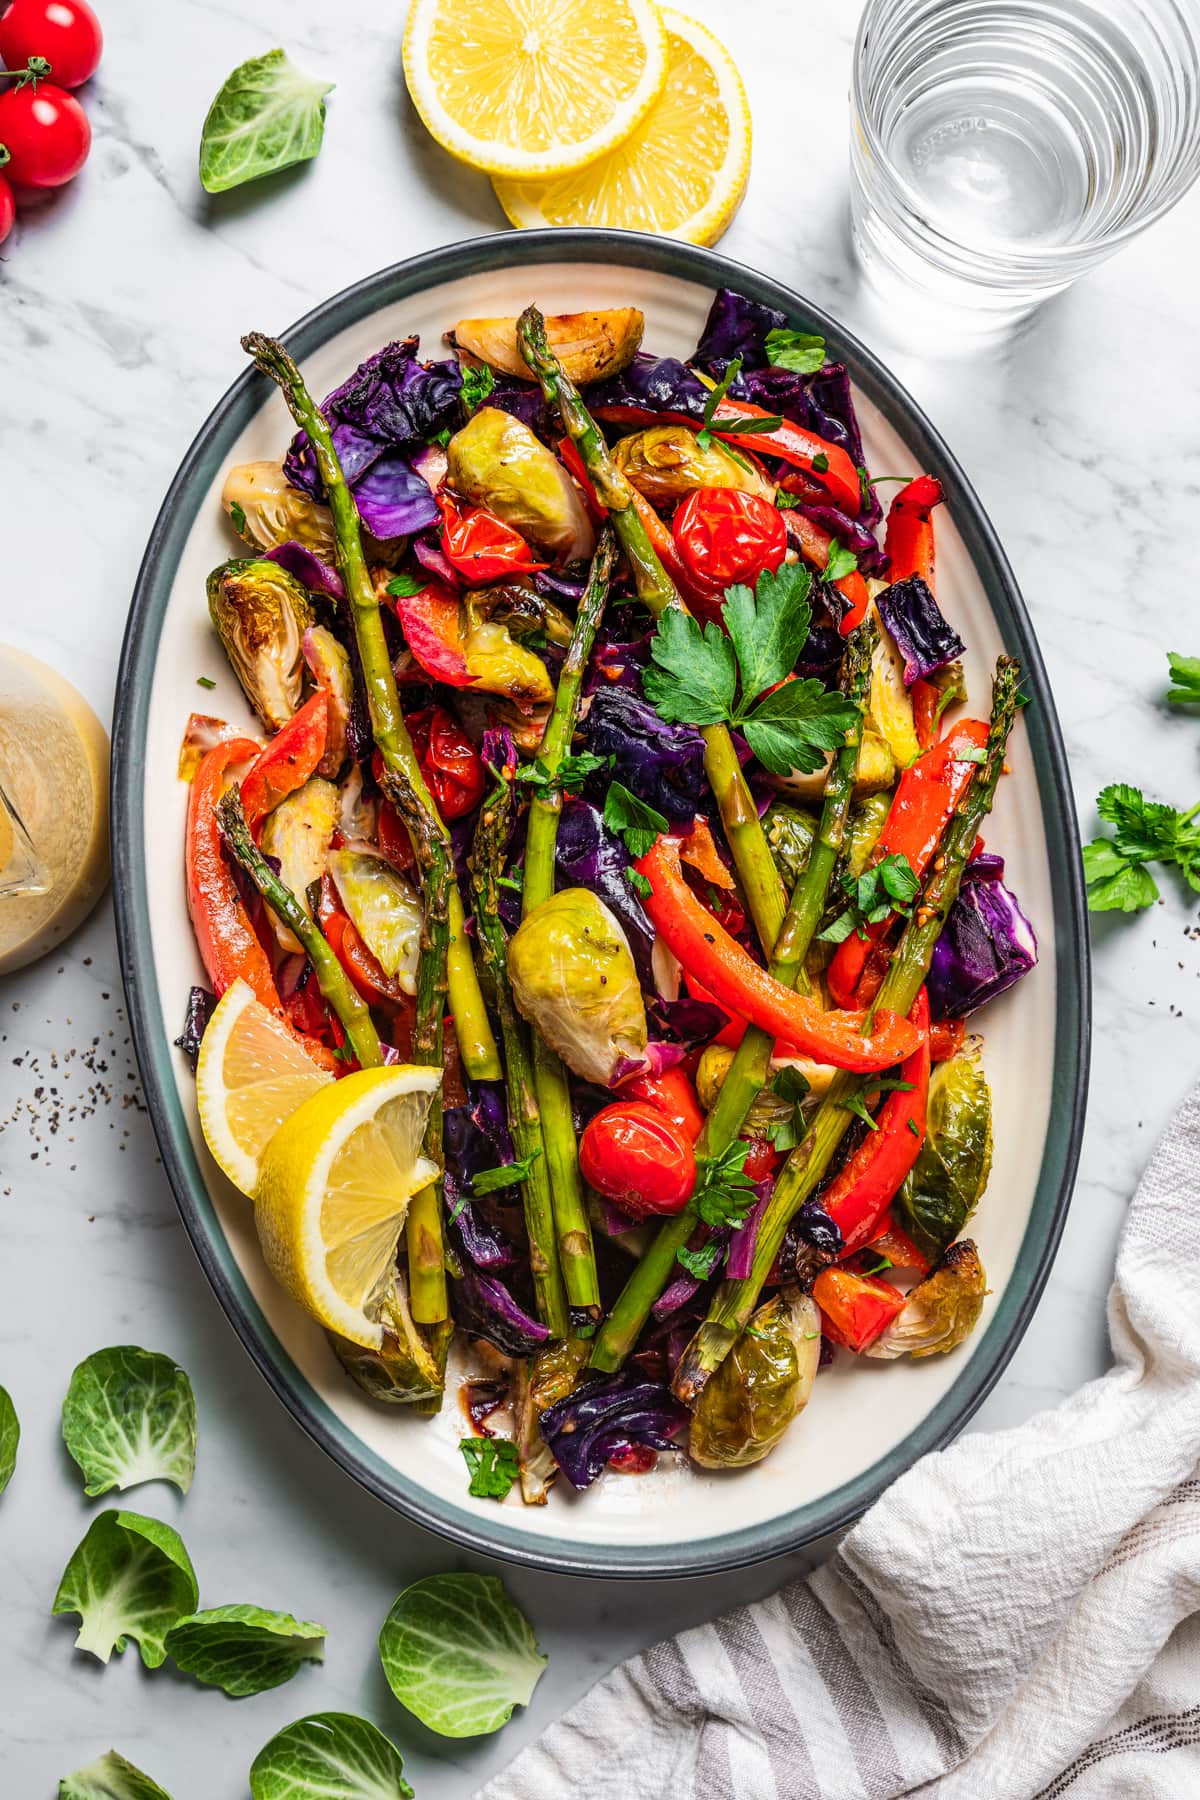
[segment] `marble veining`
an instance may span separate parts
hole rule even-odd
[[[618,1657],[796,1573],[803,1557],[689,1583],[596,1584],[511,1570],[504,1575],[552,1658],[532,1708],[490,1741],[454,1746],[427,1735],[390,1699],[373,1639],[395,1592],[421,1572],[486,1563],[448,1549],[364,1495],[300,1433],[255,1374],[209,1291],[179,1225],[137,1089],[107,906],[56,957],[0,985],[0,1379],[14,1394],[24,1429],[18,1474],[0,1505],[0,1717],[5,1793],[43,1800],[60,1776],[113,1743],[184,1800],[236,1800],[254,1753],[280,1725],[310,1709],[364,1710],[395,1737],[421,1800],[464,1796]],[[2,636],[59,665],[107,717],[130,587],[159,501],[194,430],[243,363],[237,338],[251,324],[278,330],[325,296],[390,260],[504,225],[485,178],[455,166],[426,137],[402,93],[399,8],[262,0],[251,10],[192,0],[151,8],[106,0],[107,58],[87,97],[96,147],[80,181],[30,215],[0,253],[0,512],[5,543]],[[754,107],[757,143],[749,196],[721,248],[830,306],[891,362],[956,450],[1001,534],[1033,614],[1063,722],[1083,830],[1095,827],[1094,795],[1108,779],[1129,779],[1182,806],[1197,797],[1200,724],[1164,706],[1165,650],[1200,651],[1200,617],[1188,581],[1188,522],[1200,490],[1193,314],[1199,196],[1000,348],[953,358],[933,344],[897,344],[858,285],[846,233],[845,96],[854,7],[797,10],[783,0],[695,0],[694,9],[736,48]],[[140,1667],[132,1650],[105,1669],[72,1651],[70,1624],[48,1616],[56,1581],[91,1512],[58,1439],[58,1410],[73,1364],[99,1345],[127,1340],[169,1350],[192,1374],[202,1433],[194,1490],[136,1490],[128,1500],[180,1525],[200,1575],[203,1604],[246,1598],[324,1621],[330,1630],[327,1664],[244,1703]],[[1162,904],[1140,918],[1096,923],[1093,1097],[1076,1198],[1049,1288],[1019,1351],[971,1429],[1015,1424],[1101,1371],[1106,1361],[1105,1296],[1125,1204],[1150,1147],[1200,1065],[1200,948],[1196,904],[1166,878]],[[325,151],[315,166],[209,201],[193,177],[199,128],[210,97],[237,61],[277,44],[334,81]]]

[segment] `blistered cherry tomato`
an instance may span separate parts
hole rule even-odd
[[[71,94],[44,79],[0,92],[0,140],[11,153],[5,172],[9,180],[17,187],[52,188],[65,184],[79,172],[88,156],[91,142],[91,129],[82,107]]]
[[[776,570],[785,558],[787,536],[783,518],[774,505],[760,497],[734,489],[704,488],[693,490],[675,514],[672,527],[676,547],[687,570],[702,581],[723,587],[740,582],[753,584],[764,569]]]
[[[453,568],[471,582],[485,583],[503,579],[511,575],[546,569],[547,563],[538,561],[520,533],[481,507],[458,502],[450,495],[443,493],[436,498],[443,520],[441,547]]]
[[[742,1170],[749,1180],[756,1182],[769,1178],[776,1172],[783,1160],[781,1153],[775,1150],[769,1140],[760,1138],[746,1140],[746,1152]]]
[[[443,819],[450,822],[472,811],[482,798],[485,785],[484,765],[474,747],[452,715],[439,705],[408,715],[405,721],[424,776]]]
[[[680,1128],[692,1143],[698,1138],[704,1124],[704,1113],[700,1105],[693,1085],[681,1067],[674,1067],[655,1075],[638,1075],[621,1084],[620,1092],[623,1098],[647,1103],[661,1112]]]
[[[377,839],[380,852],[402,873],[415,865],[415,857],[407,830],[395,808],[385,800],[380,803],[377,831]]]
[[[580,1143],[580,1167],[586,1181],[635,1219],[676,1214],[684,1208],[695,1187],[696,1172],[693,1148],[681,1128],[654,1106],[638,1101],[612,1103],[597,1113],[585,1128]]]
[[[0,55],[9,70],[25,67],[30,57],[41,56],[49,61],[51,77],[59,87],[73,90],[89,79],[96,70],[102,54],[103,36],[99,21],[86,0],[15,0],[0,20]]]
[[[12,230],[16,214],[15,202],[11,187],[6,179],[0,174],[0,244],[4,241]]]

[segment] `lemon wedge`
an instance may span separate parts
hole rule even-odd
[[[247,983],[239,979],[229,987],[214,1011],[202,1039],[196,1069],[196,1088],[200,1121],[207,1147],[222,1171],[245,1196],[254,1196],[261,1152],[281,1123],[317,1090],[334,1079],[313,1062],[292,1033],[258,1001]]]
[[[750,164],[752,130],[747,96],[736,65],[721,43],[697,21],[664,7],[661,14],[668,38],[669,64],[665,88],[644,121],[616,148],[578,172],[557,174],[553,180],[495,179],[492,185],[509,220],[518,227],[599,226],[640,230],[700,244],[713,244],[730,222],[744,192]]]
[[[667,73],[667,39],[653,0],[590,0],[585,12],[575,0],[413,0],[404,34],[403,63],[410,96],[427,129],[454,157],[490,173],[537,179],[563,174],[609,152],[640,125],[663,89]]]
[[[379,1348],[384,1338],[376,1310],[392,1284],[397,1245],[411,1196],[436,1178],[437,1166],[421,1153],[425,1123],[442,1073],[435,1068],[402,1065],[357,1071],[311,1095],[277,1130],[261,1156],[254,1215],[267,1267],[284,1288],[320,1325],[365,1348]]]

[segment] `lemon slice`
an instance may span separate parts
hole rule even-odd
[[[366,1348],[378,1348],[384,1339],[375,1311],[393,1280],[396,1251],[410,1197],[433,1180],[439,1171],[421,1152],[425,1123],[442,1072],[433,1068],[402,1065],[355,1072],[311,1095],[278,1129],[261,1156],[254,1213],[264,1257],[274,1277],[321,1325]]]
[[[402,59],[410,96],[427,129],[443,147],[464,162],[494,174],[545,179],[578,168],[613,149],[645,118],[663,88],[667,72],[667,39],[653,0],[592,0],[583,12],[577,0],[412,0],[405,33]]]
[[[216,1007],[203,1036],[196,1067],[196,1089],[200,1120],[207,1147],[224,1174],[244,1195],[253,1196],[257,1180],[260,1155],[281,1122],[319,1088],[332,1082],[332,1075],[316,1066],[295,1038],[256,998],[248,984],[239,979],[230,986]]]
[[[752,133],[748,103],[739,72],[723,45],[696,21],[665,7],[661,14],[668,33],[669,67],[665,88],[648,116],[614,151],[580,171],[548,180],[496,179],[492,185],[509,220],[518,227],[602,226],[641,230],[700,244],[714,243],[728,225],[742,197],[749,171]]]

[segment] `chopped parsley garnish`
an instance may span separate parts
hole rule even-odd
[[[686,1271],[698,1280],[703,1281],[712,1273],[722,1253],[722,1246],[718,1243],[710,1241],[695,1250],[689,1249],[686,1245],[679,1247],[676,1253],[676,1260]]]
[[[824,366],[826,358],[825,340],[816,334],[776,327],[768,332],[765,341],[768,360],[771,364],[801,374],[814,374]]]
[[[230,504],[229,513],[231,521],[240,535],[245,533],[247,524],[245,511],[241,504],[235,501]]]
[[[487,365],[474,366],[464,365],[462,369],[462,380],[460,395],[464,413],[469,417],[478,409],[493,391],[495,384],[493,370]]]
[[[831,584],[855,572],[858,568],[857,555],[836,541],[831,544],[826,566],[822,574],[822,579]]]
[[[197,685],[209,690],[214,690],[217,684],[214,679],[206,675],[202,675],[197,678]]]
[[[518,1159],[511,1163],[478,1172],[471,1180],[471,1192],[477,1196],[515,1186],[527,1178],[534,1164],[543,1153],[540,1148],[532,1151],[527,1157]]]
[[[822,451],[812,458],[811,465],[813,472],[820,474],[827,473],[829,466],[829,459],[828,454]]]
[[[647,854],[659,835],[669,831],[669,822],[663,815],[643,801],[620,782],[613,780],[610,784],[606,795],[603,812],[604,825],[621,836],[631,857],[639,858]]]
[[[468,1493],[472,1496],[505,1499],[520,1474],[518,1450],[515,1443],[506,1438],[473,1437],[460,1440],[460,1447],[470,1474]]]
[[[716,420],[716,414],[721,402],[727,398],[731,385],[741,371],[742,358],[738,357],[729,364],[722,378],[709,392],[706,398],[702,426],[696,441],[702,450],[707,450],[711,443],[711,431],[716,430],[725,435],[747,435],[777,430],[784,422],[780,416],[757,417],[745,416]]]
[[[417,577],[408,573],[400,573],[386,583],[386,592],[393,597],[400,598],[412,597],[421,592],[430,584],[427,576]]]
[[[709,1225],[736,1227],[743,1223],[757,1200],[754,1183],[743,1171],[749,1145],[738,1139],[716,1157],[697,1159],[697,1182],[692,1198],[701,1219]]]
[[[865,938],[867,925],[885,922],[894,912],[906,917],[919,890],[919,880],[906,854],[896,853],[886,856],[856,877],[848,872],[840,877],[840,884],[849,901],[847,909],[819,934],[820,941],[839,944],[855,932]]]
[[[639,896],[643,898],[648,897],[653,893],[652,882],[630,865],[625,871],[626,877],[630,885]]]
[[[856,1090],[839,1103],[842,1109],[850,1112],[861,1119],[873,1132],[879,1129],[878,1123],[868,1110],[866,1100],[868,1094],[880,1097],[892,1091],[913,1092],[913,1084],[897,1077],[872,1075],[864,1078]]]
[[[513,778],[517,782],[531,786],[538,798],[550,798],[554,795],[580,787],[590,774],[612,767],[613,756],[599,756],[587,751],[562,758],[556,774],[552,773],[540,759],[518,768]]]

